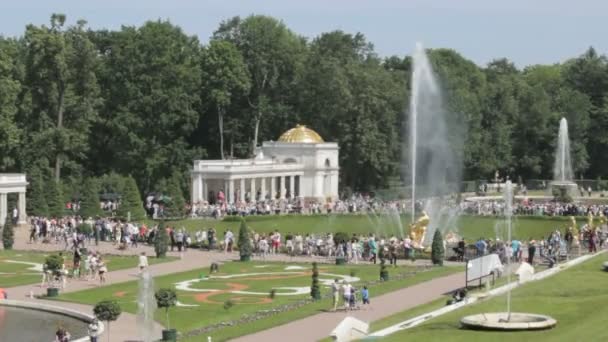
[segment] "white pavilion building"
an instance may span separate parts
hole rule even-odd
[[[18,193],[17,209],[18,223],[22,224],[26,223],[26,192],[27,182],[25,174],[0,174],[0,227],[4,225],[7,216],[12,215],[14,208],[8,208],[8,204],[7,197],[9,193]]]
[[[195,160],[191,174],[192,180],[192,198],[193,208],[199,203],[206,201],[214,203],[219,192],[225,193],[225,200],[229,203],[244,202],[248,199],[273,199],[297,198],[316,202],[335,201],[338,197],[339,167],[339,145],[334,142],[326,142],[314,131],[302,125],[298,125],[280,136],[277,142],[271,141],[263,142],[261,147],[256,148],[256,157],[252,159],[222,160]]]

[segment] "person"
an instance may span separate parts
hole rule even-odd
[[[8,295],[6,291],[2,288],[0,288],[0,299],[6,299],[4,300],[8,299]]]
[[[141,252],[140,256],[139,257],[139,269],[140,275],[148,266],[148,259],[145,252]]]
[[[215,237],[215,233],[216,233],[214,228],[209,228],[208,233],[207,231],[208,244],[208,248],[210,251],[214,249]]]
[[[232,248],[234,236],[234,235],[229,228],[225,233],[224,242],[224,252],[228,252],[230,253],[232,252]]]
[[[91,342],[98,342],[99,330],[99,323],[97,318],[94,318],[92,322],[88,325],[88,333],[90,341]]]
[[[369,291],[367,287],[368,286],[363,286],[363,288],[361,291],[361,295],[362,301],[364,305],[368,305],[370,304],[369,295]]]
[[[60,326],[56,332],[55,337],[55,342],[69,342],[69,341],[71,337],[69,333],[64,327]]]
[[[105,273],[107,273],[107,267],[101,256],[99,256],[97,264],[98,271],[100,282],[100,284],[104,284],[106,280],[105,277]]]
[[[334,282],[331,286],[332,290],[333,300],[333,311],[336,311],[339,303],[339,286],[338,281],[340,281],[336,278]]]
[[[476,245],[477,250],[477,254],[478,256],[482,256],[485,255],[485,251],[487,246],[487,244],[483,238],[480,238],[475,245]]]
[[[344,305],[346,309],[348,309],[350,301],[351,293],[351,285],[344,280],[343,283],[343,289],[342,287],[343,293]]]
[[[531,265],[533,265],[535,253],[536,251],[536,242],[535,240],[531,240],[528,247],[528,263]]]
[[[349,307],[352,310],[354,310],[356,306],[356,288],[353,286],[350,287]]]

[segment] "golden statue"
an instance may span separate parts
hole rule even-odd
[[[594,228],[593,215],[591,211],[590,211],[588,215],[588,221],[587,223],[588,227],[586,227],[590,230],[592,230]]]
[[[603,228],[607,221],[606,222],[606,217],[602,211],[601,212],[600,210],[599,215],[600,228]]]
[[[571,225],[569,228],[571,231],[573,238],[573,244],[574,246],[578,246],[579,244],[579,231],[577,226],[575,217],[574,216],[570,216]]]
[[[418,218],[415,222],[410,225],[410,238],[412,241],[412,245],[416,248],[422,249],[426,231],[428,225],[430,221],[430,219],[424,210],[422,216]]]

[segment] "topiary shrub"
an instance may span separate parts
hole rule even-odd
[[[239,252],[241,261],[249,261],[251,257],[252,253],[252,246],[249,234],[245,220],[241,218],[241,222],[239,231],[238,242]]]
[[[333,237],[333,240],[335,245],[339,245],[340,243],[348,241],[350,238],[348,234],[344,232],[336,232]]]
[[[443,239],[441,232],[437,229],[434,234],[432,243],[431,256],[432,264],[442,266],[443,264],[444,256],[445,252],[444,248]]]
[[[177,304],[177,295],[175,290],[167,288],[161,288],[155,293],[155,297],[157,304],[157,308],[164,308],[166,316],[167,324],[167,330],[170,330],[169,309]]]
[[[14,242],[14,226],[12,221],[10,217],[10,215],[7,215],[2,231],[2,238],[3,246],[5,250],[11,250],[13,246]]]
[[[229,310],[230,308],[234,306],[234,302],[230,299],[225,301],[223,307],[225,310]]]
[[[154,247],[157,258],[162,258],[166,257],[167,252],[169,243],[169,237],[167,232],[165,228],[164,221],[161,221],[158,228],[154,238]]]
[[[110,322],[117,320],[120,315],[122,311],[119,305],[116,301],[112,300],[104,300],[97,303],[93,309],[94,315],[100,320],[106,322],[107,326],[108,341],[111,341],[110,336]]]
[[[87,223],[82,223],[78,225],[76,229],[78,233],[84,234],[86,236],[90,236],[93,231],[93,229],[91,225]]]
[[[388,281],[389,279],[389,274],[388,270],[386,266],[385,259],[381,259],[380,268],[380,280],[383,281]]]
[[[313,300],[320,300],[321,298],[320,288],[319,281],[319,277],[318,266],[316,262],[313,262],[312,267],[313,265],[312,274],[312,280],[311,291],[310,293]]]
[[[63,259],[60,255],[54,254],[47,257],[46,256],[45,263],[45,269],[51,272],[56,276],[63,267],[64,260]]]

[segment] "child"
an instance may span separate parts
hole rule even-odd
[[[349,304],[350,310],[354,310],[356,307],[356,290],[354,286],[351,286],[351,293],[349,299]]]
[[[361,289],[361,293],[363,304],[370,304],[369,297],[369,292],[367,286],[364,286],[362,290]]]

